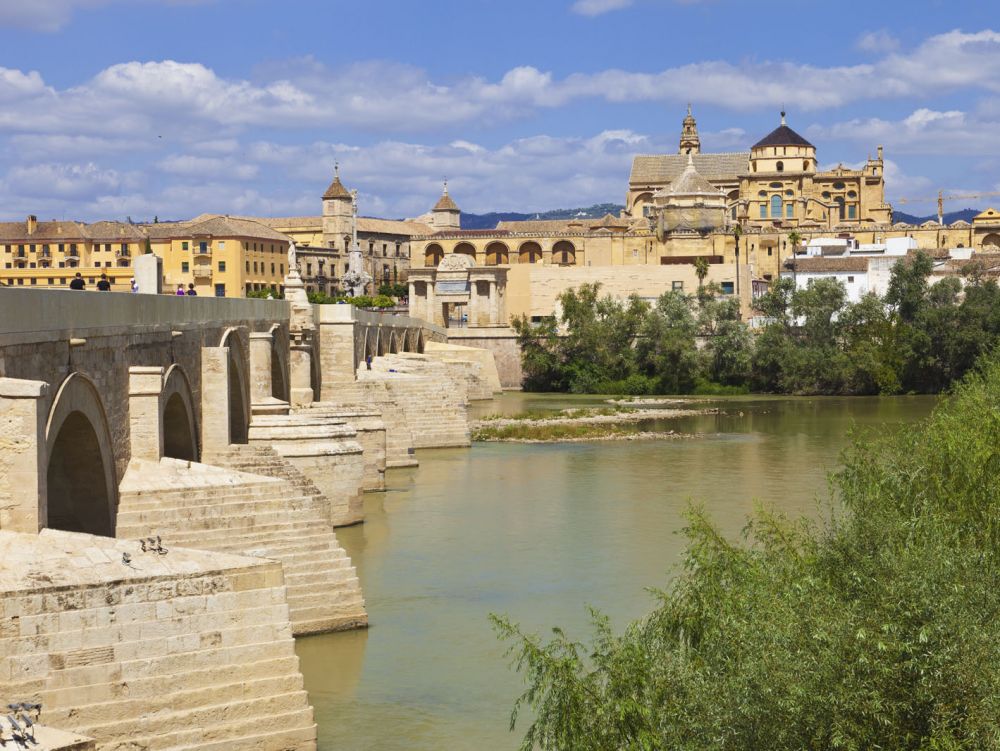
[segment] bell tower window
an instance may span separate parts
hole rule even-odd
[[[783,161],[778,161],[776,164],[776,169],[779,173],[784,171],[784,165]]]

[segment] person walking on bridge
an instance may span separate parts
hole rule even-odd
[[[75,290],[85,290],[86,284],[80,272],[76,272],[75,276],[69,285],[70,289]]]
[[[111,291],[111,284],[108,279],[106,274],[102,273],[99,281],[97,284],[97,290],[99,291],[106,292]]]

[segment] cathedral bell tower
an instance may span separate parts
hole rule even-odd
[[[341,182],[338,163],[335,167],[334,179],[322,197],[323,216],[322,221],[324,246],[337,249],[346,253],[349,249],[349,240],[352,230],[353,199],[351,194]]]
[[[683,121],[682,132],[679,145],[679,154],[700,154],[700,139],[697,128],[696,122],[692,115],[691,106],[689,103],[687,110],[687,114]]]

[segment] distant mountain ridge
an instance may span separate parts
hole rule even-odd
[[[982,211],[981,209],[966,208],[958,211],[946,212],[943,217],[945,226],[957,221],[963,220],[971,223],[972,219]],[[910,224],[918,225],[928,221],[937,221],[937,214],[920,217],[897,211],[893,211],[893,223],[902,222]]]
[[[578,218],[598,219],[610,213],[617,217],[624,208],[622,204],[602,203],[583,208],[559,209],[534,213],[504,212],[491,212],[483,214],[461,213],[462,229],[494,229],[500,221],[555,220]]]

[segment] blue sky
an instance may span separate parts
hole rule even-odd
[[[422,214],[436,199],[444,176],[462,209],[531,211],[623,200],[633,154],[674,151],[686,103],[692,101],[705,151],[743,150],[775,126],[784,105],[791,125],[818,145],[821,165],[856,164],[885,145],[889,199],[1000,190],[1000,31],[991,0],[844,2],[712,0],[324,0],[0,0],[0,214],[4,218],[184,218],[205,211],[269,215],[314,214],[337,159],[346,183],[359,189],[364,214],[398,217]],[[1000,203],[999,197],[955,201],[949,209]],[[896,205],[913,213],[931,213],[932,203]]]

